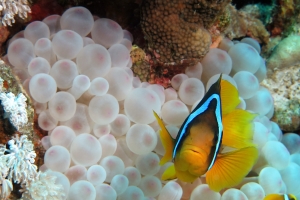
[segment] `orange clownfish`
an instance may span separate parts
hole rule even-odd
[[[175,140],[170,135],[158,115],[154,111],[154,114],[161,128],[160,133],[160,138],[166,151],[160,162],[161,166],[172,159],[173,163],[162,175],[162,180],[169,180],[177,178],[185,182],[192,182],[202,175],[206,174],[206,181],[210,188],[215,191],[234,186],[240,183],[249,172],[256,161],[258,156],[258,151],[256,147],[252,142],[253,130],[253,126],[252,121],[256,115],[244,110],[236,109],[240,101],[238,95],[237,89],[227,81],[223,80],[221,74],[219,80],[212,85],[201,101],[185,120],[182,125]],[[221,153],[221,145],[232,147],[234,150],[230,152]]]
[[[264,199],[265,200],[297,200],[297,199],[294,195],[290,194],[271,194],[267,195]]]

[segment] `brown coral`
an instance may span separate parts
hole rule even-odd
[[[300,1],[298,0],[277,0],[278,5],[279,4],[274,11],[274,15],[272,17],[272,22],[269,26],[270,31],[272,35],[273,36],[282,35],[287,36],[285,35],[289,35],[292,33],[297,33],[298,31],[299,26],[300,22],[300,14],[299,16],[300,8]]]
[[[156,59],[160,65],[192,65],[196,63],[208,52],[211,42],[211,37],[209,33],[206,29],[212,25],[217,17],[223,12],[230,0],[213,0],[209,1],[205,0],[145,0],[142,5],[141,20],[142,28],[148,41],[149,50]]]
[[[270,36],[268,32],[261,21],[259,20],[257,15],[253,13],[253,9],[248,9],[248,11],[244,10],[238,11],[235,7],[230,5],[227,10],[230,16],[230,23],[223,32],[224,35],[230,39],[243,37],[247,36],[251,37],[255,39],[260,43],[266,44],[269,42],[269,38]]]

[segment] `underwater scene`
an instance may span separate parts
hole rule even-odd
[[[226,0],[75,0],[0,0],[0,52],[0,200],[235,200],[300,200],[300,0],[252,0],[246,1]]]

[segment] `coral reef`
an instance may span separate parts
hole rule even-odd
[[[3,84],[1,93],[4,94],[12,93],[16,96],[21,93],[25,95],[26,99],[26,110],[28,121],[25,126],[20,127],[18,131],[19,131],[26,135],[30,138],[30,140],[34,137],[32,124],[33,126],[33,113],[34,113],[31,102],[30,97],[29,99],[26,92],[23,88],[18,77],[11,71],[13,71],[10,66],[6,65],[3,60],[0,60],[0,69],[1,79],[3,80]],[[5,115],[5,111],[1,103],[0,109],[0,113],[2,120],[0,120],[0,133],[1,143],[6,143],[16,131],[16,128],[10,123],[9,118],[4,118]]]
[[[227,37],[231,39],[236,38],[244,37],[247,36],[251,37],[255,39],[260,43],[267,44],[269,40],[270,35],[266,29],[263,23],[259,20],[258,15],[253,15],[252,11],[246,10],[236,10],[233,6],[229,5],[228,10],[230,14],[230,22],[228,26],[222,33]]]
[[[287,36],[291,34],[299,33],[300,28],[299,23],[300,25],[300,14],[299,16],[300,10],[300,1],[298,0],[278,0],[277,5],[274,11],[274,13],[272,17],[272,22],[269,26],[268,29],[269,29],[272,36],[283,35],[283,36]]]
[[[25,125],[28,121],[26,109],[26,101],[27,99],[21,92],[16,98],[14,94],[10,92],[11,93],[1,93],[0,96],[1,103],[4,108],[5,113],[6,117],[8,117],[10,121],[15,127],[18,130],[20,126],[21,126]]]
[[[43,163],[43,156],[45,151],[41,145],[40,140],[44,135],[43,131],[38,127],[37,122],[37,116],[34,112],[31,99],[28,97],[27,93],[23,88],[18,77],[13,73],[11,67],[7,65],[0,59],[0,70],[1,78],[3,79],[3,83],[2,92],[8,93],[12,93],[16,95],[21,93],[25,95],[27,99],[26,101],[27,105],[26,110],[28,121],[24,126],[19,127],[18,132],[16,129],[10,122],[9,118],[4,118],[5,113],[4,108],[0,104],[0,143],[5,144],[11,139],[13,135],[17,133],[17,134],[22,133],[22,135],[26,135],[29,141],[32,141],[34,145],[34,150],[37,155],[35,162],[35,166],[41,166]],[[21,186],[19,186],[13,183],[13,189],[11,197],[14,199],[18,198],[20,194],[17,188]]]
[[[185,1],[181,0],[171,1],[152,1],[148,0],[143,2],[141,16],[141,26],[148,42],[149,49],[152,54],[161,65],[177,65],[185,63],[188,65],[192,65],[196,63],[207,53],[212,39],[206,29],[211,26],[217,16],[224,11],[224,8],[230,1],[215,1],[211,2],[205,1]]]
[[[33,200],[31,199],[38,200],[59,200],[66,199],[66,195],[64,191],[64,187],[60,184],[57,184],[56,179],[58,179],[58,177],[54,176],[51,174],[51,170],[49,170],[45,172],[38,172],[34,180],[29,181],[26,183],[22,184],[22,189],[19,191],[22,192],[22,196],[21,200]]]
[[[0,45],[1,47],[3,43],[6,42],[6,41],[8,37],[10,32],[8,30],[7,26],[1,26],[0,29]],[[1,54],[2,56],[2,53]]]
[[[300,35],[291,35],[278,42],[267,61],[267,65],[269,73],[270,75],[271,71],[275,71],[280,69],[289,67],[294,65],[298,63],[300,63],[300,51],[299,53],[300,45]]]
[[[61,14],[63,11],[63,7],[55,0],[56,1],[50,0],[36,0],[36,1],[31,7],[31,11],[32,11],[29,15],[30,21],[42,20],[43,19],[52,14],[56,14],[61,15]]]
[[[261,20],[264,25],[267,26],[271,23],[272,23],[272,16],[276,8],[276,4],[275,0],[270,0],[273,1],[269,4],[258,3],[256,4],[250,4],[243,7],[239,10],[241,11],[248,12],[246,13],[250,14],[254,17]]]
[[[1,181],[2,186],[1,193],[1,197],[5,199],[10,194],[13,189],[12,182],[20,184],[21,183],[27,184],[30,180],[34,179],[37,174],[37,167],[38,166],[34,165],[36,155],[33,150],[33,146],[32,142],[28,140],[26,135],[21,135],[23,136],[15,135],[8,143],[9,149],[6,148],[6,145],[0,145],[0,151]]]
[[[27,18],[27,14],[31,12],[31,10],[30,8],[27,0],[2,0],[0,1],[0,5],[1,19],[2,25],[7,26],[7,25],[11,26],[15,21],[14,17],[17,15],[22,19]]]
[[[269,40],[269,34],[261,21],[251,13],[236,10],[234,6],[228,5],[227,1],[218,2],[223,5],[223,9],[218,9],[219,4],[209,3],[206,10],[203,5],[205,1],[197,2],[184,2],[179,0],[171,3],[167,2],[153,1],[145,1],[142,7],[141,22],[142,28],[148,42],[148,48],[146,52],[148,55],[146,62],[150,63],[150,83],[160,83],[165,86],[169,86],[168,81],[175,75],[184,72],[186,67],[191,66],[202,60],[207,53],[210,47],[217,47],[222,39],[226,37],[231,39],[249,36],[255,39],[260,43],[267,44]],[[207,8],[211,6],[215,6],[217,15],[210,15],[211,9]],[[208,21],[202,21],[203,18]]]
[[[38,200],[44,200],[48,199],[55,200],[61,200],[66,196],[62,185],[56,183],[57,176],[51,174],[51,171],[41,172],[37,172],[37,166],[33,164],[35,163],[36,154],[33,149],[33,143],[28,139],[26,135],[20,135],[16,134],[12,139],[8,141],[7,145],[0,144],[0,186],[0,199],[7,199],[10,195],[14,188],[13,185],[19,184],[23,188],[19,190],[22,194],[22,198],[20,199],[27,200],[33,199]]]
[[[135,76],[139,77],[142,82],[148,82],[150,78],[149,72],[150,66],[149,62],[147,59],[146,54],[142,49],[137,46],[133,46],[131,51],[130,54],[132,61],[132,70]]]
[[[272,120],[276,122],[284,132],[294,132],[300,130],[300,85],[299,80],[300,82],[300,64],[290,65],[292,66],[287,65],[276,70],[266,79],[261,83],[270,90],[272,94],[274,101],[274,108],[275,106],[274,115]]]

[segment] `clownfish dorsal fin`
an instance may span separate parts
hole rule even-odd
[[[237,107],[240,102],[238,91],[236,87],[226,80],[222,80],[221,83],[221,90],[222,108],[222,114],[225,115],[232,111]]]
[[[223,145],[239,149],[251,146],[256,146],[253,142],[253,133],[254,127],[253,120],[257,115],[241,109],[237,109],[227,114],[226,117],[223,117],[223,123],[224,127],[223,132],[223,138],[222,143]]]
[[[162,142],[163,146],[165,150],[166,151],[164,156],[162,158],[160,162],[160,165],[162,165],[171,160],[172,160],[172,154],[174,146],[174,140],[171,136],[160,118],[154,110],[153,112],[155,117],[161,129],[159,132],[160,138]]]
[[[222,80],[221,85],[222,113],[223,117],[222,121],[224,129],[223,130],[223,136],[222,143],[223,145],[239,149],[251,146],[255,146],[252,141],[253,135],[253,130],[254,126],[252,122],[257,115],[241,109],[236,109],[236,108],[240,101],[239,99],[238,92],[237,88],[226,80]]]

